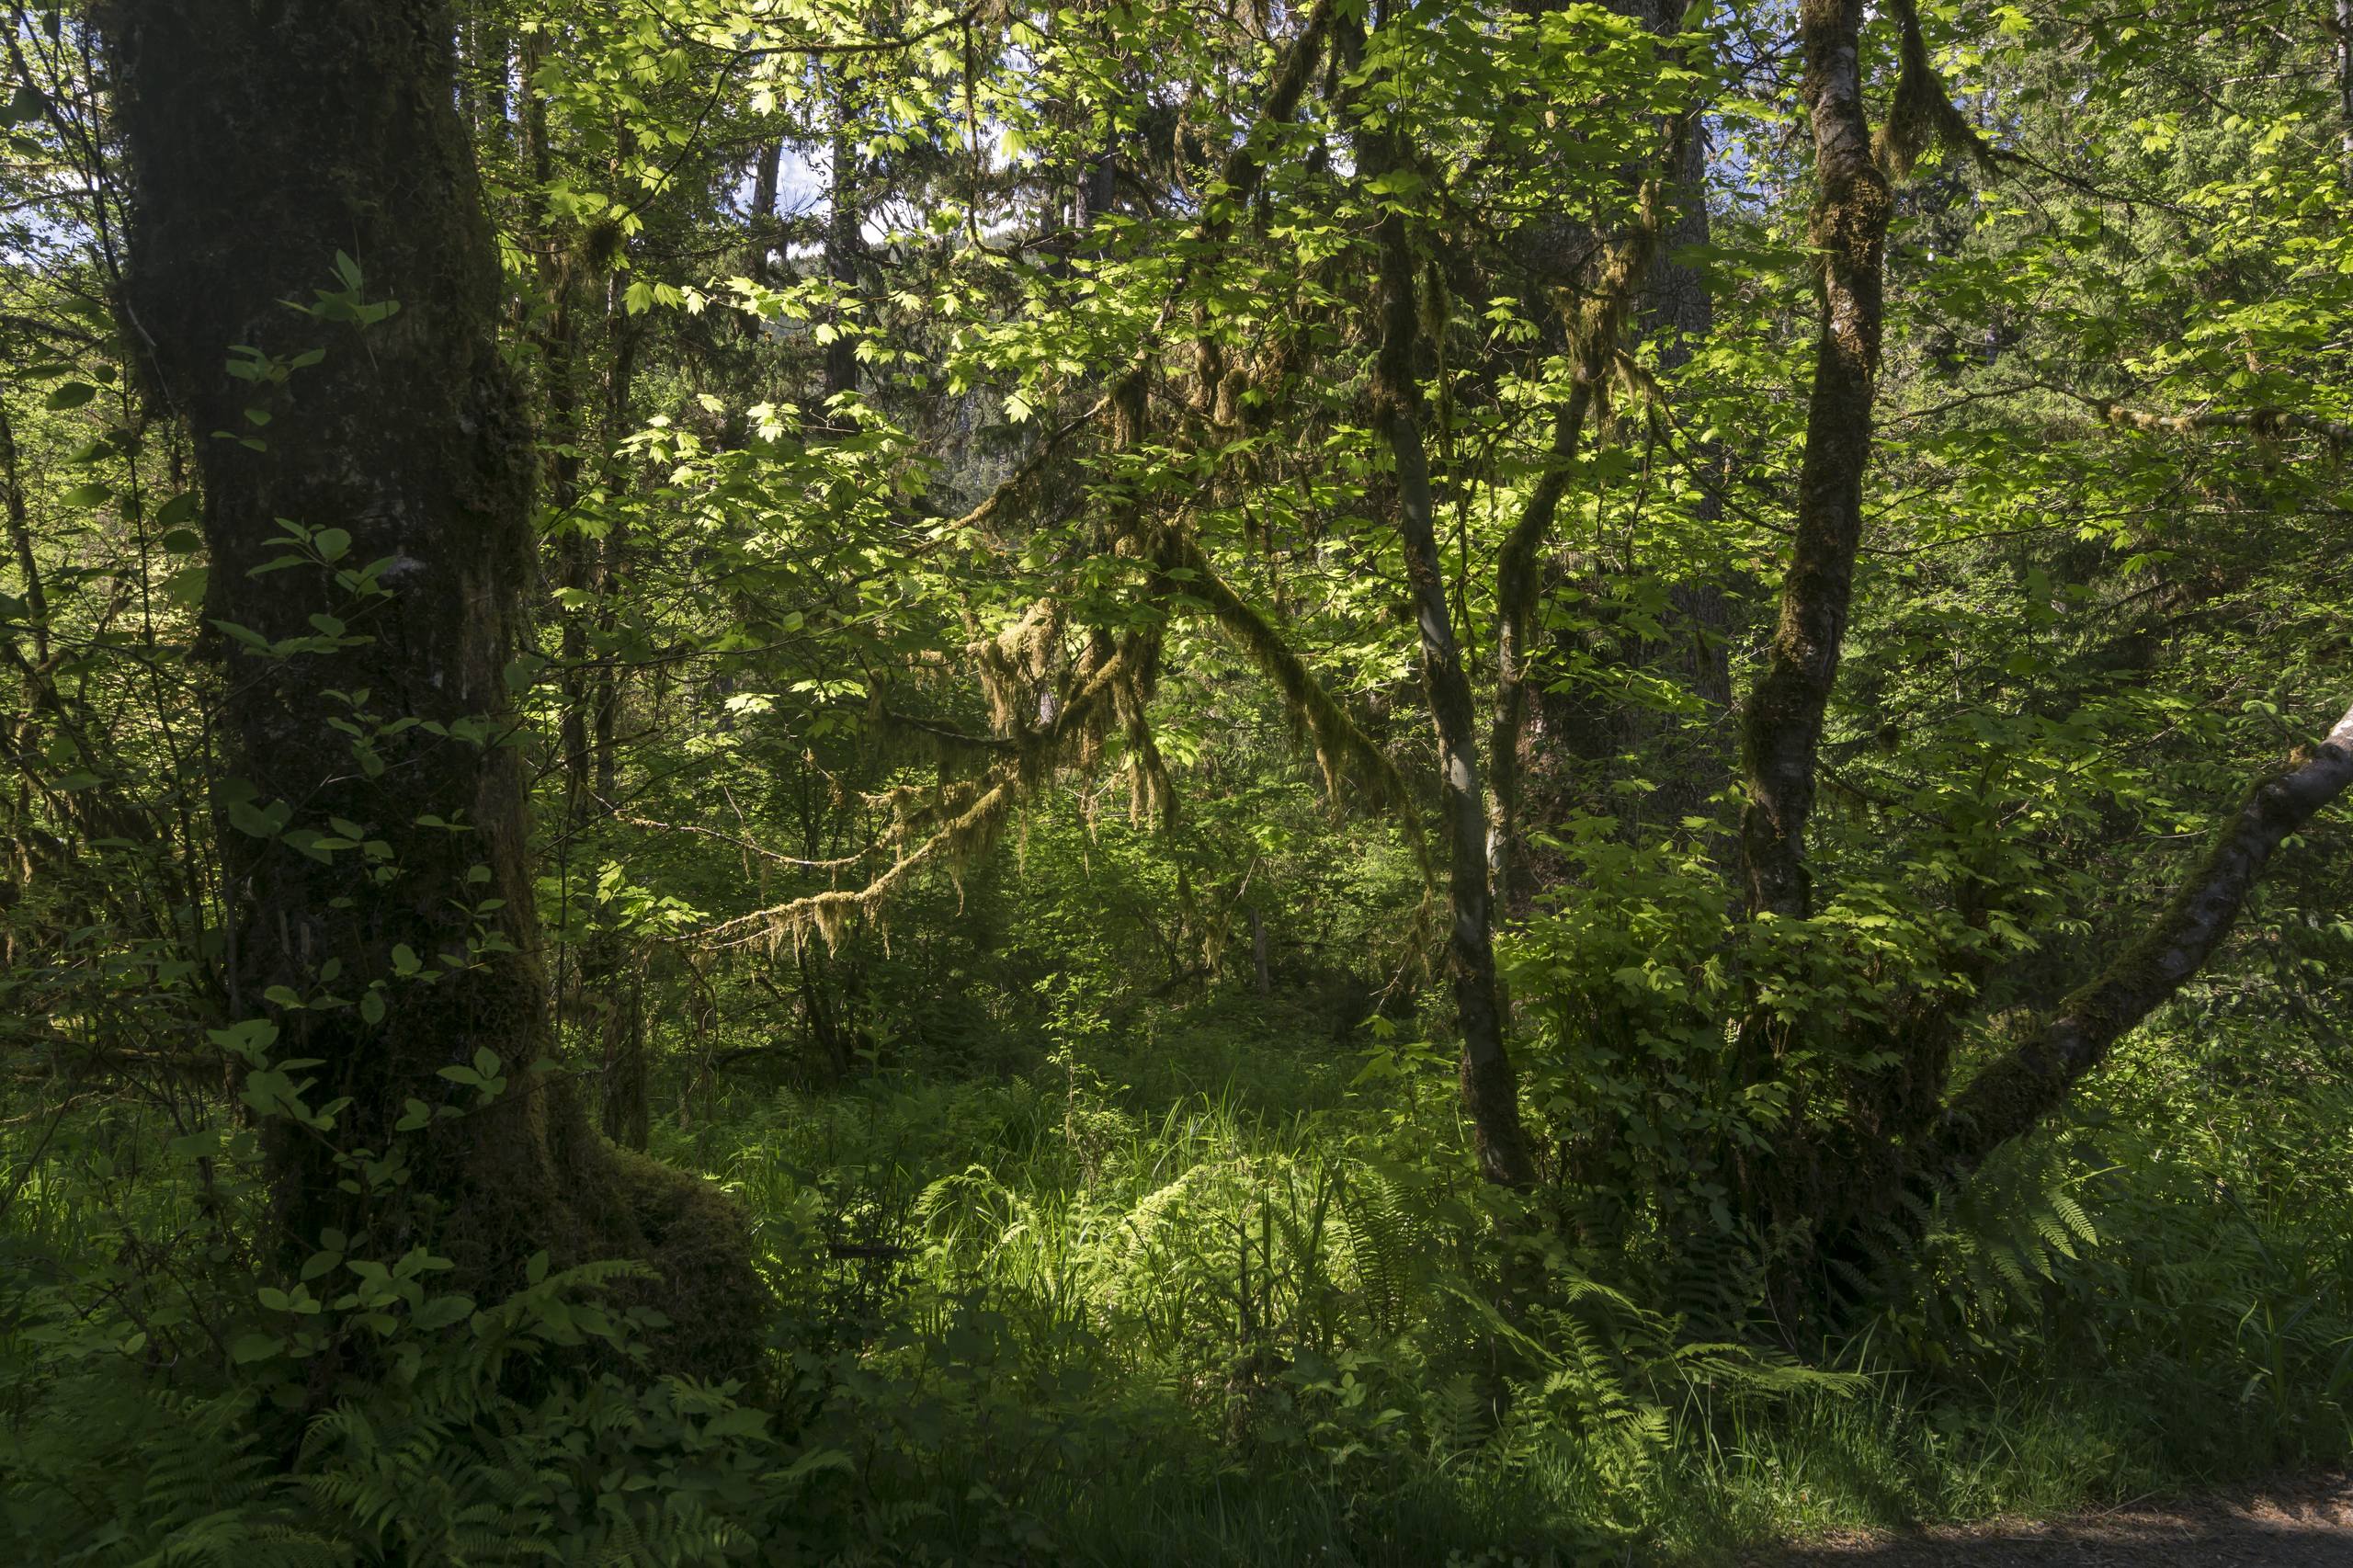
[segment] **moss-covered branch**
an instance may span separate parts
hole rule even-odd
[[[2280,843],[2353,784],[2353,710],[2348,710],[2319,745],[2296,752],[2283,767],[2255,785],[2233,818],[2217,833],[2199,864],[2154,922],[2094,979],[2063,1000],[2018,1049],[1984,1069],[1948,1106],[1924,1164],[1930,1172],[1949,1177],[1968,1174],[1998,1146],[2035,1127],[2062,1103],[2072,1085],[2097,1066],[2111,1047],[2200,970],[2229,935],[2246,898]]]
[[[695,932],[687,939],[706,946],[737,946],[758,941],[800,943],[813,929],[830,945],[837,943],[852,918],[874,918],[918,871],[937,866],[956,876],[992,846],[1017,805],[1063,767],[1091,759],[1113,714],[1114,696],[1128,675],[1122,655],[1115,653],[1092,668],[1048,726],[1017,738],[1011,754],[976,779],[961,782],[948,801],[927,796],[925,805],[941,807],[943,818],[883,873],[858,888],[829,890],[756,910]]]

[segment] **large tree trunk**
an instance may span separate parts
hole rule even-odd
[[[1650,813],[1654,822],[1673,824],[1690,815],[1713,815],[1709,804],[1731,781],[1722,728],[1733,708],[1727,646],[1733,574],[1721,560],[1702,574],[1670,590],[1669,644],[1657,652],[1681,683],[1705,703],[1710,721],[1703,732],[1679,726],[1666,730],[1639,750],[1645,757],[1667,753],[1658,769],[1659,791]],[[1677,142],[1670,200],[1673,217],[1653,256],[1640,325],[1643,336],[1657,344],[1659,370],[1667,376],[1680,369],[1713,331],[1712,302],[1707,274],[1677,254],[1710,245],[1712,229],[1706,191],[1707,127],[1700,104],[1694,106],[1687,131]],[[1672,0],[1650,0],[1645,17],[1655,32],[1669,34],[1680,19],[1682,7]],[[1721,517],[1720,476],[1711,475],[1694,508],[1699,521],[1711,524]],[[1722,454],[1711,445],[1694,454],[1702,464],[1716,467]]]
[[[773,259],[780,247],[780,226],[777,211],[784,143],[780,136],[763,144],[756,163],[753,189],[747,219],[747,275],[756,282],[767,285],[771,275]],[[758,317],[747,315],[748,332],[756,337]]]
[[[1565,816],[1573,807],[1556,790],[1563,754],[1604,766],[1621,753],[1643,756],[1646,774],[1664,778],[1665,814],[1671,821],[1701,808],[1724,782],[1715,747],[1682,744],[1647,713],[1625,705],[1597,712],[1590,699],[1552,698],[1533,686],[1540,605],[1561,574],[1545,553],[1583,447],[1600,438],[1600,391],[1614,374],[1621,334],[1640,298],[1639,331],[1660,339],[1660,368],[1671,370],[1684,363],[1711,328],[1711,305],[1704,275],[1674,258],[1672,247],[1707,244],[1709,236],[1699,104],[1676,122],[1662,125],[1658,165],[1630,168],[1624,178],[1642,194],[1633,222],[1617,233],[1595,237],[1558,220],[1538,226],[1540,252],[1591,258],[1563,279],[1578,302],[1557,327],[1573,371],[1571,392],[1556,420],[1547,460],[1498,556],[1496,569],[1496,687],[1490,724],[1489,875],[1495,900],[1506,910],[1523,908],[1537,887],[1522,844],[1529,807]],[[1677,589],[1673,608],[1690,629],[1669,648],[1640,648],[1630,656],[1643,663],[1673,662],[1677,677],[1716,707],[1729,704],[1721,636],[1725,608],[1721,586],[1703,584]],[[1611,9],[1636,19],[1659,40],[1673,39],[1684,14],[1679,0],[1611,0]],[[1531,743],[1548,752],[1555,790],[1528,777]],[[1537,14],[1559,8],[1546,0],[1525,8]]]
[[[227,623],[226,771],[216,806],[235,939],[235,994],[280,1028],[277,1054],[316,1059],[310,1103],[348,1099],[329,1137],[272,1117],[269,1153],[285,1250],[297,1255],[332,1226],[380,1256],[427,1242],[480,1293],[506,1288],[541,1248],[562,1262],[635,1255],[664,1269],[676,1325],[660,1349],[666,1364],[711,1374],[755,1369],[763,1298],[737,1219],[702,1183],[611,1150],[594,1135],[566,1078],[527,1071],[551,1045],[506,668],[523,638],[534,454],[517,392],[496,351],[497,270],[465,128],[454,108],[451,17],[435,0],[186,0],[118,6],[106,17],[137,202],[131,299],[163,389],[198,434],[211,573],[207,618]],[[438,1073],[494,1054],[508,1085],[488,1108],[411,1131],[394,1130],[406,1101],[472,1103]],[[358,1148],[404,1159],[406,1183],[376,1194],[344,1191]],[[281,384],[228,373],[232,346],[248,346],[287,366],[314,349],[324,356]],[[392,301],[398,312],[362,327],[352,308]],[[324,290],[345,300],[318,312],[289,309]],[[364,268],[364,286],[336,276],[338,251]],[[360,998],[376,1002],[285,1006],[288,996]],[[284,521],[315,531],[307,548],[291,549]]]

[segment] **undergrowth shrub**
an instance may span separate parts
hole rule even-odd
[[[770,1398],[638,1375],[622,1347],[638,1327],[604,1300],[604,1271],[550,1271],[521,1295],[441,1322],[430,1258],[386,1260],[372,1307],[313,1285],[319,1312],[272,1309],[239,1256],[179,1279],[148,1265],[203,1209],[158,1136],[110,1108],[60,1134],[10,1224],[11,1272],[0,1286],[0,1493],[19,1558],[53,1562],[873,1562],[1620,1561],[1644,1548],[1718,1560],[1730,1542],[1785,1530],[2071,1505],[2200,1476],[2341,1459],[2351,1450],[2353,1103],[2310,1044],[2176,1027],[2127,1047],[2099,1098],[1929,1213],[1874,1318],[1802,1359],[1758,1348],[1753,1262],[1735,1235],[1678,1258],[1598,1249],[1470,1177],[1444,1053],[1392,1030],[1311,1109],[1283,1107],[1300,1074],[1279,1040],[1156,1034],[1157,1083],[1227,1069],[1214,1096],[1142,1093],[1116,1040],[1006,1079],[948,1083],[881,1073],[847,1090],[722,1100],[720,1136],[670,1128],[658,1142],[676,1158],[710,1151],[710,1174],[745,1206],[779,1301]],[[369,1376],[322,1381],[295,1332],[341,1311],[398,1319]],[[2297,1069],[2246,1073],[2251,1051]],[[204,1145],[233,1166],[234,1135]]]
[[[0,1445],[0,1496],[27,1561],[63,1564],[665,1562],[790,1561],[821,1546],[828,1513],[814,1499],[824,1477],[847,1466],[847,1455],[779,1432],[776,1413],[738,1403],[736,1386],[553,1370],[551,1358],[580,1343],[580,1324],[599,1319],[598,1290],[609,1270],[578,1269],[553,1275],[400,1360],[398,1373],[358,1387],[309,1415],[267,1381],[156,1369],[122,1356],[81,1355],[40,1373],[40,1419],[13,1427]],[[590,1335],[627,1349],[619,1328]]]

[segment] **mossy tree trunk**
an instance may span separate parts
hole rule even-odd
[[[1946,1093],[1961,1020],[1984,979],[1982,955],[1949,955],[1950,984],[1903,1003],[1847,1043],[1853,1055],[1885,1063],[1848,1074],[1828,1115],[1802,1111],[1768,1153],[1736,1158],[1746,1217],[1777,1241],[1774,1291],[1785,1324],[1832,1315],[1891,1241],[1915,1230],[1926,1198],[1974,1172],[1998,1147],[2041,1126],[2117,1042],[2200,970],[2227,938],[2247,895],[2279,846],[2353,784],[2353,711],[2257,784],[2173,898],[2137,937],[2028,1030],[2023,1045],[1986,1064],[1956,1093]],[[1873,448],[1873,403],[1881,348],[1885,240],[1893,209],[1892,182],[1931,139],[1992,164],[1937,80],[1915,6],[1897,0],[1904,70],[1885,128],[1874,138],[1862,93],[1860,0],[1802,0],[1798,19],[1818,186],[1811,235],[1820,259],[1819,326],[1795,532],[1776,632],[1743,715],[1747,801],[1741,843],[1752,917],[1803,922],[1818,909],[1805,848],[1825,710],[1834,691],[1861,538],[1863,487]],[[1759,1011],[1740,1030],[1741,1074],[1753,1085],[1780,1075],[1772,1030]],[[1996,893],[1970,892],[1961,913],[1972,923]]]
[[[215,804],[234,943],[233,995],[241,1012],[278,1025],[278,1054],[316,1059],[311,1104],[348,1099],[330,1136],[275,1117],[269,1153],[285,1251],[299,1256],[333,1226],[381,1256],[423,1243],[449,1256],[476,1292],[499,1292],[544,1248],[561,1264],[621,1255],[653,1262],[676,1326],[659,1350],[667,1365],[713,1374],[753,1369],[764,1299],[737,1221],[700,1182],[613,1151],[596,1136],[565,1077],[522,1071],[551,1048],[506,670],[524,640],[523,593],[532,572],[532,436],[495,339],[499,277],[466,128],[455,107],[451,16],[437,0],[187,0],[117,6],[104,16],[136,200],[130,311],[152,346],[154,377],[198,437],[210,571],[207,621],[226,624],[225,778]],[[507,1089],[486,1108],[415,1131],[394,1130],[407,1102],[451,1099],[441,1068],[471,1065],[483,1050],[506,1064]],[[346,1190],[350,1151],[398,1152],[408,1176],[391,1201]],[[232,374],[232,352],[291,371]],[[398,311],[363,327],[354,310],[393,301]],[[308,551],[290,548],[286,521],[313,531]],[[346,296],[343,305],[304,312],[322,290]],[[338,251],[356,260],[362,284],[336,273]]]
[[[1388,210],[1377,230],[1380,335],[1370,380],[1372,423],[1388,448],[1394,468],[1396,523],[1419,641],[1423,678],[1438,744],[1440,801],[1448,852],[1448,964],[1463,1044],[1459,1078],[1478,1165],[1487,1179],[1517,1189],[1533,1187],[1538,1174],[1522,1122],[1496,971],[1486,833],[1488,797],[1483,781],[1472,691],[1448,608],[1446,581],[1436,539],[1417,361],[1420,343],[1417,269],[1404,217]],[[1368,128],[1359,120],[1351,125],[1351,139],[1359,172],[1370,182],[1406,162],[1392,130]],[[1352,68],[1361,52],[1361,35],[1350,21],[1339,32],[1343,60]]]
[[[1750,796],[1741,833],[1751,910],[1796,920],[1810,915],[1813,902],[1802,845],[1814,798],[1816,754],[1847,625],[1862,519],[1863,483],[1872,446],[1873,407],[1881,349],[1885,241],[1893,206],[1889,180],[1875,156],[1859,65],[1862,0],[1805,0],[1800,11],[1803,96],[1813,133],[1818,187],[1810,234],[1819,257],[1819,324],[1793,543],[1770,653],[1744,715],[1745,762]]]

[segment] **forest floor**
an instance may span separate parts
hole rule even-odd
[[[1773,1556],[1750,1559],[1756,1568],[2342,1568],[2353,1563],[2353,1474],[2281,1480],[2180,1501],[2151,1499],[2043,1521],[1999,1520],[1967,1527],[1941,1527],[1902,1536],[1843,1532]]]

